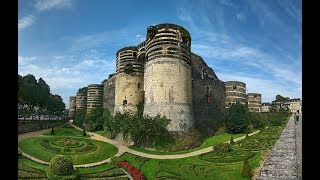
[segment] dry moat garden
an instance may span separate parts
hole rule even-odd
[[[211,137],[205,140],[201,146],[193,150],[189,150],[185,152],[160,152],[148,150],[132,146],[130,149],[150,154],[166,155],[175,154],[181,154],[198,150],[212,146],[214,150],[210,152],[189,157],[176,159],[154,159],[138,156],[127,152],[118,157],[113,156],[119,151],[117,147],[102,141],[94,140],[88,135],[83,136],[83,132],[68,125],[59,128],[55,128],[53,135],[49,132],[37,137],[28,138],[19,142],[18,158],[18,179],[48,179],[47,172],[49,168],[49,161],[56,155],[62,155],[70,159],[75,167],[75,171],[78,179],[104,179],[107,177],[114,177],[114,179],[128,179],[128,174],[137,179],[231,179],[251,179],[240,174],[243,169],[245,159],[253,171],[259,167],[261,162],[265,157],[266,153],[274,144],[282,132],[283,126],[270,126],[267,128],[263,128],[257,133],[251,136],[246,136],[246,134],[223,134]],[[79,167],[84,164],[90,164],[103,161],[110,158],[110,162],[103,163],[103,164],[85,168]],[[34,161],[22,155],[21,152],[45,162],[42,164]],[[235,139],[239,137],[246,137],[233,143],[225,143],[232,137]]]

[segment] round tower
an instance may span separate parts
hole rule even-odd
[[[130,47],[126,47],[121,49],[117,51],[116,56],[116,66],[115,95],[115,99],[114,112],[126,113],[124,112],[135,114],[137,111],[137,106],[139,103],[143,103],[144,99],[143,84],[144,80],[143,79],[143,69],[144,57],[139,53],[139,59],[137,59],[138,49],[134,45]]]
[[[103,107],[103,89],[105,87],[101,84],[90,84],[92,85],[88,85],[87,96],[87,112],[89,112],[96,108],[101,107]]]
[[[184,131],[194,128],[193,106],[192,95],[192,84],[191,61],[191,38],[189,32],[182,27],[174,24],[159,24],[159,25],[147,27],[147,38],[145,48],[146,52],[144,78],[145,101],[144,114],[153,117],[159,114],[164,115],[171,120],[168,126],[168,131]]]
[[[69,115],[68,115],[70,119],[73,119],[75,114],[76,108],[76,97],[74,96],[70,96],[69,105]]]
[[[236,81],[226,81],[225,84],[226,92],[225,107],[228,108],[232,105],[231,104],[238,102],[246,106],[247,105],[246,90],[246,84],[242,82]]]
[[[86,110],[87,106],[87,95],[83,93],[77,93],[76,100],[76,108],[77,112],[79,110]]]
[[[248,106],[248,110],[251,112],[261,112],[262,108],[261,99],[261,94],[257,93],[248,93],[247,96]]]

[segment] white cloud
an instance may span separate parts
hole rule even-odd
[[[71,1],[73,0],[35,0],[35,4],[34,5],[37,10],[42,11],[47,11],[53,9],[57,9],[70,8],[72,4]]]
[[[97,57],[97,54],[94,53],[90,59],[84,59],[80,57],[79,61],[76,63],[66,63],[71,61],[67,58],[73,58],[66,56],[60,56],[46,57],[46,62],[44,63],[39,60],[45,58],[33,57],[29,57],[19,56],[18,59],[19,63],[18,70],[18,74],[24,76],[28,74],[32,74],[38,79],[43,78],[50,87],[52,94],[57,94],[61,96],[67,107],[69,106],[69,96],[74,96],[79,88],[95,83],[99,83],[103,80],[109,76],[107,75],[115,72],[115,60],[113,60]],[[63,57],[63,61],[59,58]]]
[[[224,73],[219,73],[219,79],[220,79],[224,81],[240,81],[246,83],[247,94],[248,93],[260,93],[262,96],[262,102],[270,102],[274,100],[275,100],[276,95],[280,95],[291,98],[301,98],[302,96],[302,90],[301,85],[296,85],[290,86],[291,90],[287,84],[279,82],[280,81],[269,80],[268,77],[262,78],[257,78],[253,76],[247,76],[242,74],[223,72]]]
[[[29,15],[27,16],[22,18],[18,20],[18,29],[19,31],[26,28],[31,26],[35,21],[35,17],[33,15]]]
[[[30,63],[37,59],[36,57],[26,57],[18,56],[18,64],[21,65],[29,64]]]

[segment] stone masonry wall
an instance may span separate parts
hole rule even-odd
[[[256,178],[257,180],[282,179],[294,180],[298,179],[298,175],[296,149],[295,126],[293,115],[289,120],[287,124],[279,138],[276,142],[274,146],[271,150],[266,159],[263,166],[260,171],[260,175]]]
[[[104,89],[103,104],[103,108],[109,110],[111,114],[113,114],[115,103],[115,83],[116,77],[115,75],[113,76],[104,82]]]
[[[224,113],[225,109],[224,107],[225,103],[225,87],[223,81],[219,80],[213,70],[209,67],[207,65],[201,57],[197,55],[192,53],[191,61],[192,73],[192,81],[193,107],[195,122],[195,127],[198,128],[202,125],[204,121],[216,121]],[[209,128],[213,131],[216,128]],[[214,132],[209,132],[210,134]]]

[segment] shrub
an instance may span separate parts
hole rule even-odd
[[[18,151],[18,158],[22,158],[23,156],[21,151],[19,149]]]
[[[236,144],[235,143],[232,136],[231,135],[230,144],[232,145]]]
[[[54,135],[55,134],[54,129],[52,126],[51,131],[51,135]]]
[[[246,177],[252,177],[252,170],[250,166],[247,157],[244,161],[243,166],[241,172],[241,176]]]
[[[249,112],[248,115],[248,119],[249,123],[254,127],[252,128],[260,128],[264,127],[267,123],[267,114],[258,112]]]
[[[247,127],[248,123],[248,114],[247,110],[244,105],[243,105],[238,102],[236,103],[231,105],[225,118],[225,122],[228,132],[235,134],[236,133],[240,133],[244,131]]]
[[[221,127],[216,131],[214,135],[218,135],[227,133],[227,129],[226,126],[223,126]]]
[[[219,143],[215,145],[214,144],[213,149],[216,151],[223,152],[225,152],[223,153],[228,152],[232,150],[231,144],[227,143]]]
[[[72,161],[70,160],[66,157],[62,155],[56,155],[50,160],[49,169],[48,171],[53,174],[55,175],[62,176],[69,175],[73,174],[74,170]]]

